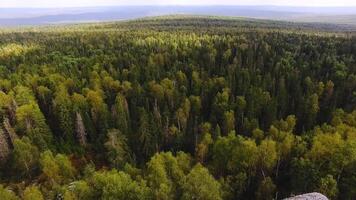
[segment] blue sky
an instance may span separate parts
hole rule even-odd
[[[76,7],[99,6],[122,5],[268,5],[291,6],[352,6],[356,6],[356,0],[0,0],[0,7],[56,7],[54,8],[63,7]]]

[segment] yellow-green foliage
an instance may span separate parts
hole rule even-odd
[[[37,45],[23,45],[14,43],[10,43],[8,44],[7,44],[0,46],[0,59],[7,59],[11,57],[17,57],[25,54],[39,47],[35,46]]]

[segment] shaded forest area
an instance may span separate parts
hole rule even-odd
[[[163,17],[155,19],[115,23],[33,28],[0,32],[0,199],[24,199],[28,200],[55,199],[73,200],[86,199],[115,199],[119,200],[154,199],[212,200],[227,199],[279,199],[303,193],[317,191],[332,199],[352,200],[356,198],[356,39],[355,33],[331,33],[316,25],[314,33],[311,28],[290,24],[283,29],[280,21],[278,26],[270,25],[265,21],[244,21],[207,17]]]

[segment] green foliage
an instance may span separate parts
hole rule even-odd
[[[46,123],[45,118],[39,108],[37,104],[31,103],[19,107],[16,111],[16,118],[20,130],[25,132],[29,139],[41,150],[45,150],[51,147],[52,145],[52,140],[53,136],[47,124]]]
[[[355,33],[321,32],[335,27],[324,25],[286,23],[211,17],[171,16],[115,23],[41,27],[0,32],[0,183],[0,199],[15,199],[19,197],[30,199],[77,199],[279,199],[296,194],[319,191],[334,199],[356,200],[356,84]]]
[[[334,199],[336,198],[338,194],[337,181],[330,175],[329,175],[324,178],[322,178],[320,182],[319,189],[318,189],[320,193],[324,194],[326,196],[330,199]]]
[[[178,189],[178,185],[181,181],[184,176],[184,172],[180,165],[182,164],[182,162],[178,162],[177,158],[173,156],[171,152],[165,153],[155,154],[148,163],[148,173],[147,177],[148,181],[148,185],[152,188],[153,194],[156,199],[173,199]]]
[[[77,181],[71,183],[67,191],[65,192],[64,197],[65,200],[70,199],[78,200],[85,199],[93,199],[93,192],[92,190],[86,181]]]
[[[34,186],[30,186],[26,188],[23,195],[23,199],[26,200],[44,200],[44,198],[41,192],[38,187]]]
[[[9,44],[0,46],[0,55],[1,55],[0,59],[7,59],[10,57],[17,57],[27,53],[33,50],[38,47],[26,45],[22,45],[14,43]]]
[[[123,166],[131,160],[130,153],[130,151],[127,144],[127,139],[120,131],[116,129],[113,129],[108,131],[108,135],[107,136],[108,138],[105,144],[107,151],[108,160],[111,164],[111,166],[118,169],[123,168]]]
[[[6,188],[5,189],[3,185],[0,185],[0,198],[6,200],[19,200],[19,199],[14,192]]]
[[[46,151],[41,154],[40,158],[40,162],[43,174],[47,177],[50,182],[50,183],[55,184],[55,183],[60,184],[68,182],[73,179],[75,174],[75,170],[67,156],[60,154],[55,155],[54,157],[51,151]]]
[[[69,94],[67,92],[65,87],[63,86],[59,86],[60,90],[56,92],[55,97],[53,101],[55,113],[58,119],[62,137],[63,137],[64,141],[68,142],[70,144],[74,144],[74,117],[72,105]]]
[[[38,148],[32,144],[28,137],[22,137],[24,138],[15,140],[14,144],[13,157],[13,165],[14,169],[22,175],[29,176],[31,176],[32,172],[38,167],[39,153]]]
[[[129,112],[128,103],[126,99],[122,94],[118,94],[116,97],[114,108],[114,114],[113,116],[117,127],[122,133],[126,135],[130,133],[130,117]]]
[[[183,194],[181,199],[186,200],[220,200],[222,199],[221,194],[221,188],[220,183],[215,180],[211,175],[208,170],[198,163],[196,166],[194,166],[190,173],[185,177],[183,182],[182,185]]]
[[[218,138],[214,145],[213,155],[213,159],[217,169],[219,169],[223,172],[242,172],[253,173],[256,167],[258,159],[258,148],[256,144],[253,140],[246,139],[240,136],[236,136],[235,133],[231,133],[227,136]]]
[[[135,200],[140,199],[138,200],[150,199],[150,189],[146,186],[145,182],[139,182],[132,180],[130,176],[123,172],[119,172],[115,170],[111,171],[103,172],[96,172],[93,176],[89,181],[92,186],[93,193],[93,199],[114,200],[114,199],[119,200]]]
[[[268,177],[264,179],[260,184],[257,191],[256,192],[256,199],[260,200],[269,199],[274,199],[275,197],[276,186],[274,184],[271,178],[269,177]]]

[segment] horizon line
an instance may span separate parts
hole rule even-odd
[[[334,6],[328,5],[323,6],[319,5],[314,6],[314,5],[285,5],[263,4],[136,4],[138,5],[132,4],[127,4],[123,5],[100,5],[94,6],[96,5],[88,6],[58,6],[54,7],[50,6],[46,7],[33,7],[29,6],[23,7],[16,7],[12,6],[6,7],[1,7],[0,5],[0,9],[52,9],[73,8],[91,8],[118,7],[144,7],[148,6],[159,7],[165,7],[169,6],[176,7],[188,7],[186,6],[195,7],[203,7],[224,6],[229,6],[250,7],[279,7],[284,8],[282,7],[297,8],[356,8],[356,5],[347,6],[341,5]]]

